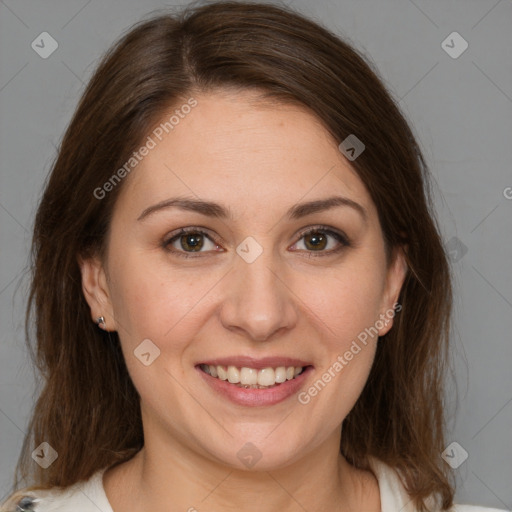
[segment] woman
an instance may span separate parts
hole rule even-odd
[[[315,510],[384,512],[437,510],[470,511],[491,509],[453,504],[453,476],[440,455],[445,448],[442,398],[451,306],[450,271],[432,210],[424,161],[410,129],[374,72],[352,48],[324,29],[289,10],[268,5],[222,2],[185,11],[182,16],[160,15],[133,28],[107,54],[91,80],[66,133],[36,217],[33,248],[34,270],[29,306],[36,320],[37,362],[47,381],[36,404],[18,469],[22,480],[36,483],[11,495],[1,510],[101,510],[105,512],[171,510]]]

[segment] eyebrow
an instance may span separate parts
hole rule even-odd
[[[168,209],[172,207],[194,212],[207,216],[222,219],[234,219],[232,212],[227,208],[215,202],[179,197],[165,200],[158,203],[143,210],[137,219],[138,222],[157,212]],[[302,203],[295,205],[288,210],[285,215],[290,220],[296,220],[312,214],[325,211],[337,207],[348,207],[358,212],[366,223],[368,220],[368,214],[366,209],[358,203],[348,198],[341,196],[333,196],[328,198]]]

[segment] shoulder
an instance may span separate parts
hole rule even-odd
[[[28,488],[20,490],[9,497],[7,501],[0,505],[0,512],[66,512],[70,510],[78,510],[81,512],[113,512],[105,494],[103,486],[103,474],[105,470],[100,470],[93,475],[89,480],[79,482],[67,488],[57,488],[45,490],[40,490]]]
[[[402,512],[417,512],[400,479],[398,472],[393,467],[374,457],[369,458],[370,466],[377,479],[379,484],[382,512],[395,512],[399,510]],[[454,504],[449,512],[506,512],[505,510],[481,506],[460,504]],[[428,503],[430,510],[436,511],[440,510],[433,496]]]

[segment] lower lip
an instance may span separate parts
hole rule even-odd
[[[308,375],[314,368],[309,366],[298,376],[274,387],[265,389],[251,388],[243,388],[211,376],[196,366],[197,370],[208,385],[215,391],[230,400],[236,404],[246,406],[264,406],[273,405],[283,401],[298,392],[303,385]]]

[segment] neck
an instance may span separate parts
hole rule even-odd
[[[363,488],[363,472],[352,467],[339,452],[340,432],[302,458],[286,466],[270,471],[240,470],[229,467],[198,454],[179,442],[166,439],[166,443],[159,442],[157,437],[147,436],[151,441],[132,459],[106,472],[104,479],[105,490],[115,512],[166,510],[171,505],[173,509],[194,512],[201,510],[244,511],[294,512],[305,510],[329,510],[339,512],[360,510],[364,494],[368,490]]]

